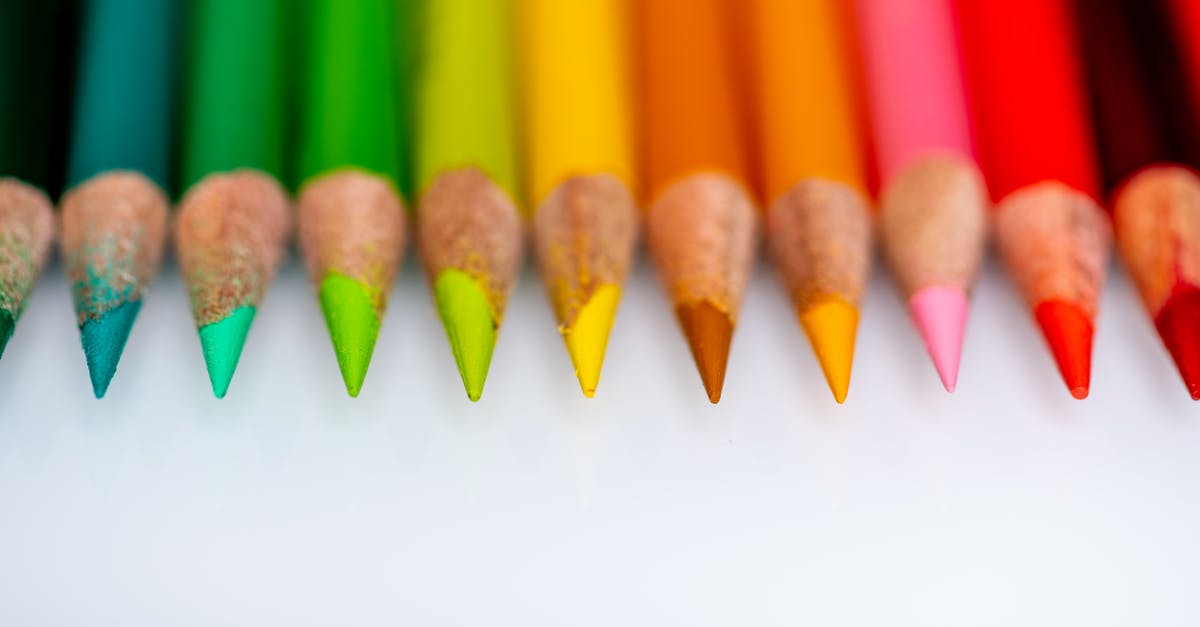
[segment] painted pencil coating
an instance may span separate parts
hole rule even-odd
[[[51,202],[44,192],[10,177],[0,177],[0,356],[2,356],[49,252],[53,233],[53,220]]]
[[[731,340],[753,259],[758,227],[755,202],[749,191],[748,125],[735,70],[734,4],[720,0],[666,0],[639,4],[643,146],[649,207],[644,219],[649,248],[688,342],[710,402],[720,400]]]
[[[297,216],[300,245],[324,315],[348,394],[359,395],[374,348],[393,279],[404,253],[406,220],[404,206],[397,189],[400,160],[399,133],[398,58],[393,47],[397,19],[388,0],[353,2],[314,0],[304,5],[309,47],[303,79],[305,97],[301,128],[300,173],[302,180]]]
[[[419,197],[417,215],[418,249],[468,397],[475,401],[481,396],[505,305],[522,255],[521,218],[516,202],[516,148],[509,3],[504,0],[449,0],[425,4],[421,13],[420,61],[415,80],[415,166]]]
[[[877,158],[884,183],[880,200],[881,242],[944,386],[951,392],[956,387],[968,306],[967,294],[979,267],[986,235],[987,192],[977,167],[952,0],[858,0],[856,8]]]
[[[859,312],[858,307],[870,267],[872,223],[864,185],[862,142],[847,32],[850,27],[847,6],[837,0],[756,0],[752,5],[757,74],[756,97],[761,126],[762,167],[765,175],[766,198],[771,199],[766,216],[768,246],[786,289],[792,297],[798,317],[819,360],[836,401],[843,402],[848,391]]]
[[[632,81],[628,56],[629,18],[624,0],[580,0],[572,3],[553,0],[521,0],[522,56],[528,172],[528,187],[534,206],[534,251],[560,330],[584,394],[590,397],[595,392],[622,285],[630,264],[636,232],[637,210],[629,188],[633,180]]]

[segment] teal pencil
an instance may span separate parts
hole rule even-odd
[[[164,190],[169,176],[176,59],[177,0],[88,0],[84,1],[73,132],[68,163],[68,191],[62,201],[62,252],[71,286],[83,347],[95,397],[103,397],[113,376],[149,284],[159,264],[165,242],[169,200]]]

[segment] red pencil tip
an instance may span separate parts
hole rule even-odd
[[[1200,287],[1183,283],[1177,284],[1158,314],[1155,321],[1159,334],[1170,353],[1193,400],[1200,400]]]
[[[1090,384],[1091,362],[1094,328],[1091,318],[1083,309],[1071,303],[1059,300],[1051,300],[1040,303],[1035,310],[1035,317],[1052,352],[1063,380],[1073,397],[1083,399],[1088,396]]]
[[[710,401],[714,404],[720,402],[733,328],[732,322],[727,314],[706,300],[699,303],[677,306],[676,313],[688,341],[694,359]]]

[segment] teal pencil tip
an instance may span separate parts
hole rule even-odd
[[[7,344],[13,333],[15,328],[15,318],[8,310],[0,310],[0,357],[2,357]]]
[[[225,397],[242,352],[247,334],[256,313],[256,308],[252,306],[244,306],[236,309],[226,318],[199,328],[199,335],[204,359],[214,395],[218,398]]]
[[[127,301],[95,318],[87,319],[80,327],[82,347],[84,352],[94,394],[96,398],[103,398],[113,377],[141,305],[141,301]]]

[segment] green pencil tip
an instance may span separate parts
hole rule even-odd
[[[97,399],[103,398],[116,370],[133,325],[142,305],[140,301],[126,301],[95,318],[87,319],[80,327],[82,347],[84,352],[94,394]]]
[[[339,367],[348,393],[352,397],[358,397],[369,366],[380,327],[380,319],[375,303],[377,299],[367,285],[340,273],[331,272],[321,281],[318,292],[321,305],[334,348]]]
[[[252,306],[243,306],[236,309],[226,318],[199,328],[199,335],[203,354],[214,395],[218,398],[224,398],[239,360],[247,334],[256,313],[256,308]]]
[[[6,310],[0,310],[0,357],[2,357],[7,344],[14,331],[16,320],[12,313]]]
[[[445,270],[437,275],[434,288],[437,307],[447,333],[460,374],[470,400],[475,402],[480,398],[487,375],[496,339],[496,326],[486,294],[469,274],[457,270]]]

